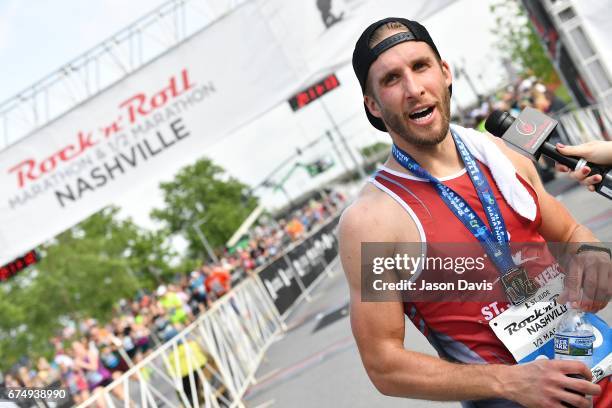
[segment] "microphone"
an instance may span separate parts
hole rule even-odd
[[[572,170],[579,170],[586,166],[591,168],[590,176],[598,174],[602,176],[602,181],[594,186],[598,193],[612,200],[612,172],[608,168],[588,162],[583,158],[572,156],[566,156],[558,152],[553,144],[547,141],[552,134],[556,133],[555,128],[558,122],[539,111],[528,106],[515,118],[507,112],[496,110],[489,115],[485,123],[485,129],[495,136],[501,138],[516,150],[536,162],[542,154],[568,167]]]

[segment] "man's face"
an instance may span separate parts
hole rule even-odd
[[[397,45],[382,53],[369,69],[370,91],[372,95],[365,95],[364,100],[372,115],[382,118],[390,132],[412,145],[419,146],[433,146],[443,141],[448,132],[450,113],[450,93],[448,89],[452,79],[448,63],[438,61],[432,49],[425,42],[409,41]]]

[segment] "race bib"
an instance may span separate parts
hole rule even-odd
[[[519,306],[511,306],[502,313],[491,320],[489,324],[496,335],[510,352],[518,363],[525,363],[541,358],[554,359],[554,340],[556,328],[560,320],[567,311],[567,306],[556,301],[563,288],[563,276],[559,275],[545,286],[539,289],[533,297]],[[593,345],[593,364],[591,368],[594,383],[598,381],[612,373],[612,349],[611,333],[607,323],[595,315],[586,313],[585,318],[593,326],[595,338]]]

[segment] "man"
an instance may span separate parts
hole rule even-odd
[[[164,284],[158,287],[156,294],[159,298],[159,302],[168,314],[170,316],[170,320],[173,324],[178,323],[185,324],[189,317],[185,309],[183,301],[177,292],[178,292],[177,288],[172,285],[170,285],[168,289]]]
[[[205,283],[205,275],[199,271],[195,270],[191,272],[191,276],[189,286],[190,291],[191,295],[189,303],[192,309],[192,313],[196,316],[201,312],[203,312],[206,310],[208,303],[208,294],[206,290]]]
[[[476,139],[467,128],[449,127],[452,76],[448,64],[442,60],[427,30],[418,23],[399,18],[390,18],[376,22],[367,28],[357,42],[353,56],[353,66],[363,91],[366,114],[373,127],[389,133],[395,146],[392,155],[372,181],[365,186],[354,203],[342,215],[339,232],[341,261],[349,283],[351,300],[351,326],[367,373],[378,390],[386,395],[435,400],[461,400],[465,406],[482,407],[558,407],[564,401],[575,406],[586,407],[589,402],[582,394],[595,395],[600,394],[600,386],[590,383],[591,373],[582,363],[542,360],[518,365],[489,327],[482,305],[467,304],[447,307],[443,304],[404,304],[400,301],[384,302],[362,302],[362,242],[479,242],[480,238],[464,225],[443,199],[440,184],[447,184],[470,205],[482,221],[488,219],[473,185],[471,169],[468,176],[464,163],[467,159],[458,150],[459,143],[480,144],[480,157],[489,159],[490,168],[480,163],[481,171],[486,177],[512,240],[518,242],[597,242],[591,232],[575,222],[565,208],[545,191],[531,162],[505,147],[502,142],[482,134]],[[609,298],[609,254],[602,248],[591,249],[595,260],[596,284],[591,285],[580,305],[583,309],[594,311],[604,308]],[[424,333],[445,359],[437,358],[404,349],[404,312]],[[508,167],[491,166],[494,161],[507,161]],[[588,380],[571,378],[565,374],[579,374]],[[510,180],[506,175],[508,168],[512,168]]]
[[[213,295],[213,300],[217,300],[227,293],[230,289],[231,283],[231,277],[228,271],[224,267],[219,264],[215,264],[212,268],[212,270],[207,276],[205,280],[205,286],[207,293]]]

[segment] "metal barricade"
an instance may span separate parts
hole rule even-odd
[[[273,340],[275,334],[279,331],[281,322],[279,316],[254,276],[240,283],[237,289],[224,296],[219,302],[215,303],[212,309],[203,316],[202,323],[198,329],[205,340],[208,349],[219,364],[220,371],[226,384],[234,396],[241,397],[254,379],[254,375],[266,350]]]
[[[155,407],[159,406],[170,407],[243,407],[241,399],[248,387],[253,381],[255,372],[266,350],[280,330],[280,319],[267,294],[255,276],[244,281],[214,304],[212,308],[173,338],[133,367],[112,383],[80,405],[81,407],[96,406]]]
[[[310,300],[310,293],[325,276],[330,276],[330,267],[337,265],[335,260],[338,252],[336,234],[337,225],[340,215],[340,210],[325,222],[317,226],[306,234],[299,242],[294,242],[267,263],[255,271],[261,281],[283,322],[291,315],[301,302]]]
[[[573,145],[595,140],[609,140],[612,136],[612,105],[599,104],[590,106],[563,114],[558,120],[562,126],[567,142]]]

